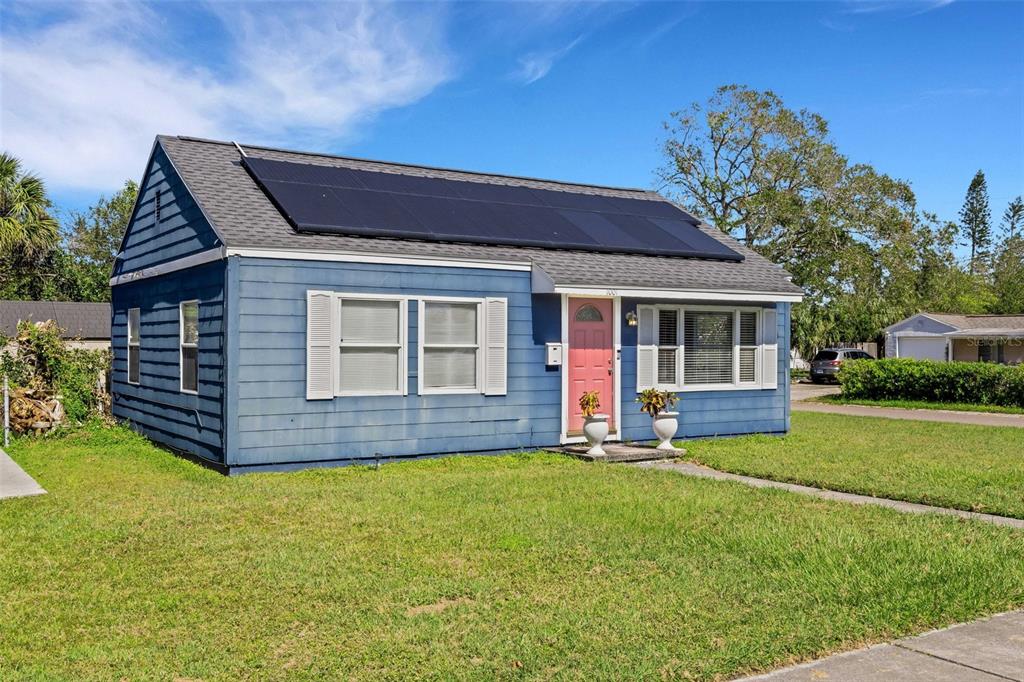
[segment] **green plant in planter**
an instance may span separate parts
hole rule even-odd
[[[647,413],[653,418],[663,412],[670,410],[679,400],[678,396],[674,393],[667,391],[660,391],[654,388],[649,388],[642,391],[636,399],[636,402],[641,404],[641,411]]]
[[[597,391],[586,391],[580,396],[579,403],[583,417],[588,418],[593,417],[597,410],[600,408],[599,395]]]

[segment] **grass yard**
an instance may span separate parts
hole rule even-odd
[[[792,412],[792,432],[784,437],[756,436],[686,443],[687,458],[725,471],[864,494],[1008,516],[1024,519],[1024,429],[915,421],[802,412]]]
[[[1024,414],[1024,408],[1009,406],[976,404],[972,403],[950,403],[908,400],[875,400],[846,398],[840,394],[822,396],[810,399],[816,402],[883,407],[892,407],[908,409],[928,409],[979,412],[1014,414]]]
[[[225,478],[165,453],[126,431],[114,429],[13,445],[11,453],[50,493],[40,497],[0,501],[0,679],[358,679],[717,678],[759,670],[1024,605],[1024,533],[983,523],[831,503],[786,493],[615,465],[601,466],[544,454],[439,459],[393,465]],[[842,431],[876,433],[876,447],[888,439],[870,423]],[[817,430],[809,415],[796,417],[798,432]],[[767,452],[773,440],[745,441]]]

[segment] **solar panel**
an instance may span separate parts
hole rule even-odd
[[[741,261],[743,257],[698,228],[695,219],[669,202],[411,175],[244,157],[243,164],[296,231],[547,248],[689,257]]]

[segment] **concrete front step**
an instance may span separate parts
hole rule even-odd
[[[630,443],[604,443],[605,455],[588,455],[589,446],[585,444],[549,448],[549,451],[570,455],[587,461],[611,463],[638,462],[666,460],[685,455],[685,449],[677,449],[673,451],[658,450],[653,446]]]

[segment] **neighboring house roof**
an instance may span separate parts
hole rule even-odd
[[[924,313],[928,316],[950,325],[961,331],[974,330],[1024,330],[1024,315],[969,315]]]
[[[922,312],[904,319],[886,328],[887,331],[898,327],[908,321],[920,316],[927,317],[950,327],[954,330],[948,334],[957,336],[1010,334],[1015,335],[1024,332],[1024,315],[977,315]]]
[[[52,320],[63,330],[66,338],[79,338],[87,340],[109,339],[111,328],[111,311],[109,303],[56,302],[50,301],[0,301],[0,334],[13,337],[16,333],[18,321],[29,320],[37,322]]]
[[[226,248],[381,254],[402,256],[533,263],[558,286],[764,292],[799,295],[803,292],[790,281],[790,277],[783,269],[711,226],[702,223],[698,228],[745,258],[741,262],[675,257],[549,249],[296,232],[240,163],[239,149],[232,143],[184,137],[160,136],[158,141]],[[241,147],[247,155],[276,160],[421,176],[658,201],[667,201],[657,193],[646,190],[617,188],[451,170],[281,150],[246,145]]]

